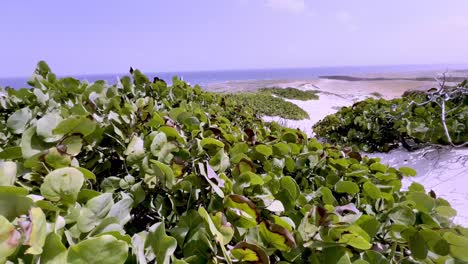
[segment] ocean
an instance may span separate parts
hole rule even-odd
[[[357,66],[335,67],[294,68],[278,69],[231,70],[209,71],[175,72],[145,73],[151,78],[157,76],[170,83],[173,76],[178,76],[192,85],[198,84],[202,86],[215,83],[221,83],[229,81],[264,80],[306,80],[315,78],[326,75],[344,75],[399,72],[426,71],[440,71],[460,69],[468,69],[468,65],[397,65],[375,66]],[[95,75],[82,75],[60,76],[61,77],[71,77],[92,82],[99,80],[104,80],[111,84],[115,84],[118,78],[127,74],[99,74]],[[0,78],[0,87],[6,87],[19,88],[28,87],[27,83],[28,77],[20,78]]]

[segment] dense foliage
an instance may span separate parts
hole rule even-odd
[[[233,101],[236,104],[241,106],[247,111],[258,116],[279,116],[286,119],[299,120],[305,119],[309,117],[308,113],[298,106],[290,102],[286,101],[282,98],[273,96],[269,93],[261,92],[256,93],[241,93],[227,94],[226,97]]]
[[[314,126],[315,133],[331,142],[355,147],[365,151],[388,151],[399,146],[400,142],[410,150],[414,144],[438,144],[447,145],[452,144],[456,145],[468,142],[468,85],[466,81],[455,87],[442,87],[442,89],[432,89],[428,92],[419,92],[407,93],[404,97],[391,100],[377,99],[369,99],[356,103],[352,106],[343,108],[335,114],[326,117]],[[444,129],[444,122],[450,137],[450,141]]]
[[[266,93],[270,93],[283,98],[298,100],[306,101],[311,100],[315,100],[319,99],[318,92],[313,90],[302,90],[295,88],[289,87],[285,88],[273,87],[269,87],[267,88],[262,88],[258,90],[261,92]]]
[[[456,214],[446,201],[414,184],[405,192],[400,190],[402,177],[415,175],[411,168],[390,168],[373,159],[318,143],[315,139],[309,139],[302,132],[263,122],[247,112],[227,96],[203,92],[199,87],[191,87],[176,78],[169,87],[163,82],[152,83],[136,69],[131,77],[123,77],[118,84],[110,86],[103,82],[87,83],[70,78],[57,79],[46,64],[41,61],[30,84],[34,88],[17,90],[0,90],[0,222],[0,262],[27,263],[270,263],[461,263],[468,260],[468,229],[452,224],[451,219]]]

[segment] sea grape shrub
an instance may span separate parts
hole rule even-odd
[[[114,85],[99,81],[91,84],[70,78],[56,78],[45,63],[40,62],[30,83],[33,88],[17,90],[0,90],[0,115],[5,117],[0,126],[2,141],[0,155],[0,263],[294,263],[462,263],[467,261],[468,229],[453,224],[452,220],[456,213],[447,202],[415,183],[406,191],[401,191],[401,178],[416,175],[411,168],[392,168],[357,153],[321,143],[298,130],[285,128],[275,123],[264,123],[227,96],[204,92],[175,78],[171,87],[162,82],[152,83],[137,70]]]
[[[356,103],[352,106],[343,108],[335,114],[327,116],[313,127],[314,131],[317,135],[331,143],[347,145],[357,149],[369,152],[377,151],[386,152],[397,147],[401,144],[408,149],[429,144],[437,144],[446,145],[450,144],[445,132],[441,116],[442,112],[441,106],[437,102],[447,97],[450,92],[453,96],[445,100],[446,115],[445,116],[449,134],[454,144],[462,144],[468,141],[468,97],[466,93],[456,93],[458,89],[467,89],[468,85],[464,82],[456,87],[450,88],[446,94],[441,94],[439,99],[429,103],[431,94],[427,92],[417,92],[407,93],[401,98],[389,100],[370,98]]]

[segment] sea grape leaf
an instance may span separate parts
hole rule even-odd
[[[381,198],[381,192],[379,188],[371,182],[369,181],[368,181],[363,184],[363,191],[373,199],[376,199],[374,200]]]
[[[351,261],[349,256],[345,248],[343,247],[338,247],[334,246],[336,247],[328,247],[323,249],[323,263],[327,263],[346,264],[351,264]]]
[[[97,226],[100,222],[100,220],[106,216],[114,204],[112,194],[110,193],[105,193],[91,199],[87,201],[86,205],[80,211],[80,215],[77,222],[77,227],[81,232],[86,233],[90,231]]]
[[[259,145],[255,146],[255,151],[256,151],[265,157],[265,158],[271,156],[273,154],[273,150],[272,150],[271,146],[265,145]]]
[[[399,170],[403,175],[404,176],[414,177],[417,174],[415,170],[409,167],[400,167]]]
[[[61,241],[60,236],[59,236],[55,233],[50,233],[46,238],[43,250],[43,252],[41,255],[41,263],[48,264],[59,264],[66,263],[67,257],[67,250],[66,248]]]
[[[373,163],[368,167],[373,171],[377,172],[386,173],[387,171],[387,166],[384,165],[380,163],[376,162],[374,163]]]
[[[223,246],[229,243],[234,235],[234,229],[230,223],[227,220],[223,213],[219,212],[214,215],[210,215],[203,207],[199,207],[198,211],[201,216],[205,221],[211,233],[214,237],[214,239],[218,241]]]
[[[47,153],[45,156],[45,163],[55,169],[66,167],[71,165],[71,159],[69,155],[63,155],[56,149],[58,148],[53,147],[47,151]]]
[[[126,242],[118,240],[113,236],[109,235],[105,235],[93,238],[89,238],[71,246],[68,250],[67,263],[74,264],[86,264],[90,263],[111,264],[122,264],[126,261],[128,254],[128,246]]]
[[[153,251],[156,256],[156,263],[161,264],[170,264],[170,259],[177,247],[177,243],[176,239],[166,234],[164,223],[160,222],[150,226],[147,240]]]
[[[39,136],[43,138],[44,141],[49,142],[53,142],[58,141],[61,137],[61,135],[57,135],[53,133],[53,129],[63,120],[59,113],[51,112],[52,113],[47,113],[41,118],[37,121],[36,128],[36,132]]]
[[[224,147],[224,143],[220,141],[213,138],[205,138],[201,140],[201,146],[205,149],[211,150],[215,149],[219,149]]]
[[[22,152],[23,158],[27,159],[39,153],[46,148],[43,145],[36,141],[35,135],[36,131],[36,127],[29,127],[22,135],[20,145]]]
[[[77,156],[80,152],[82,148],[83,144],[83,140],[81,136],[68,136],[61,142],[64,147],[65,145],[66,149],[66,153],[72,156]]]
[[[363,257],[364,260],[368,261],[368,263],[375,264],[388,264],[390,263],[383,255],[376,251],[372,250],[368,250],[364,252]]]
[[[172,187],[175,183],[175,176],[171,168],[167,165],[159,161],[153,160],[151,160],[155,173],[155,177],[165,186],[170,189],[172,188]]]
[[[335,188],[336,192],[341,193],[355,194],[359,192],[359,186],[355,183],[351,181],[339,181],[335,184]]]
[[[27,190],[23,188],[10,186],[0,186],[0,215],[6,217],[9,221],[13,221],[16,217],[21,215],[28,214],[28,211],[33,204],[33,200],[25,195],[27,195]]]
[[[396,223],[408,226],[412,226],[415,222],[416,221],[416,217],[412,209],[406,206],[400,206],[393,208],[388,215],[391,220]]]
[[[228,218],[235,226],[247,228],[256,226],[257,224],[258,213],[257,208],[253,202],[247,198],[243,196],[239,195],[230,195],[225,198],[225,202],[226,214]]]
[[[0,159],[3,160],[13,160],[18,159],[22,157],[22,151],[20,146],[15,146],[11,147],[7,147],[2,150],[4,151],[0,151]]]
[[[365,250],[369,249],[373,246],[367,240],[360,236],[355,234],[344,234],[339,240],[338,242],[347,244],[348,245],[358,249]]]
[[[408,194],[407,198],[415,203],[415,208],[422,212],[427,213],[429,213],[435,206],[435,200],[431,197],[427,195],[424,193],[417,192],[413,192]]]
[[[29,214],[30,224],[27,230],[27,234],[28,240],[24,241],[24,245],[31,246],[26,250],[26,254],[30,254],[37,255],[41,254],[43,250],[42,247],[44,246],[47,234],[46,217],[42,210],[39,208],[35,207],[31,208]]]
[[[428,253],[428,249],[426,245],[426,242],[423,236],[418,232],[416,233],[410,237],[409,242],[409,247],[413,256],[417,259],[423,260],[426,259]]]
[[[231,254],[239,261],[242,262],[246,262],[262,264],[268,264],[270,263],[269,259],[267,255],[263,249],[253,244],[250,244],[246,242],[240,242],[231,250]]]
[[[79,134],[84,135],[82,136],[87,136],[93,133],[96,128],[97,124],[90,119],[84,116],[72,116],[62,121],[52,130],[55,135]]]
[[[296,243],[291,233],[285,228],[279,225],[267,222],[268,221],[262,221],[259,226],[259,232],[261,236],[266,242],[266,244],[275,248],[281,251],[288,251],[292,248],[296,247]]]
[[[61,201],[67,203],[72,203],[76,201],[78,193],[80,190],[84,182],[84,177],[82,172],[75,168],[69,167],[57,169],[49,173],[44,179],[44,181],[40,188],[41,194],[47,199],[51,201]]]
[[[14,253],[16,249],[20,242],[21,236],[20,232],[16,230],[14,225],[0,213],[0,262],[5,262],[6,257],[7,257]]]
[[[17,165],[15,162],[9,161],[0,161],[0,186],[13,186],[16,180],[17,169]]]
[[[300,190],[297,184],[293,178],[289,176],[285,176],[280,179],[280,191],[276,194],[276,198],[281,201],[287,211],[288,210],[293,209],[300,194]]]
[[[7,120],[6,125],[9,129],[11,129],[13,133],[18,134],[19,134],[23,133],[26,129],[27,125],[32,118],[32,114],[31,110],[27,107],[20,109],[11,114]]]
[[[448,243],[450,246],[450,254],[457,259],[461,260],[462,261],[468,262],[468,237],[457,235],[449,231],[444,234],[443,237]]]
[[[452,208],[453,207],[447,206],[439,206],[435,208],[435,210],[439,215],[444,216],[448,218],[451,218],[456,216],[457,215],[457,211]]]
[[[128,195],[124,193],[123,193],[121,198],[117,203],[113,204],[109,211],[109,212],[106,217],[113,217],[118,220],[121,226],[124,226],[131,218],[130,212],[133,206],[134,202],[132,198]]]

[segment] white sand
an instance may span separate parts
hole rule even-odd
[[[455,223],[468,226],[468,149],[448,149],[450,148],[439,149],[432,147],[428,147],[417,151],[409,152],[403,149],[399,149],[386,153],[379,153],[367,154],[371,157],[380,157],[383,162],[395,167],[409,166],[415,169],[418,173],[416,177],[403,179],[403,188],[407,188],[413,181],[423,185],[427,191],[433,190],[439,196],[449,201],[454,209],[459,213],[454,219]]]

